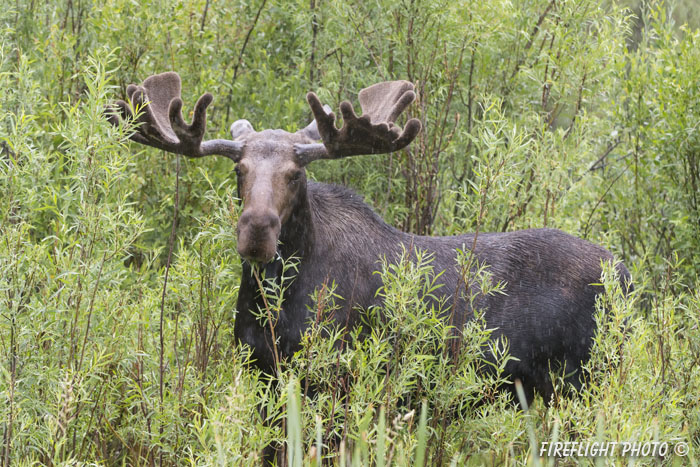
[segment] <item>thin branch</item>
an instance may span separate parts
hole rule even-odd
[[[583,238],[586,239],[588,234],[591,222],[593,215],[599,206],[612,188],[615,184],[627,170],[627,168],[621,170],[619,174],[613,180],[605,191],[598,200],[593,208],[590,213],[586,222],[583,235]]]
[[[611,152],[621,143],[621,139],[617,138],[614,142],[609,144],[606,150],[589,168],[586,172],[590,172],[598,169],[602,167],[600,164],[604,161]]]
[[[93,291],[90,302],[88,310],[86,327],[79,361],[76,373],[74,373],[73,380],[74,382],[76,376],[79,372],[82,366],[84,358],[85,349],[91,324],[91,319],[93,311],[96,294],[98,289],[103,269],[104,264],[106,259],[106,250],[103,255]]]
[[[253,31],[259,20],[260,15],[268,0],[262,0],[262,1],[257,11],[252,24],[248,30],[240,50],[236,64],[234,67],[234,71],[230,89],[227,97],[226,114],[226,121],[228,121],[230,116],[230,110],[233,93],[233,86],[236,82],[239,70],[242,63],[243,57]]]
[[[200,32],[204,31],[204,26],[205,26],[208,9],[210,4],[210,0],[206,0],[206,1],[202,16],[200,28]]]
[[[272,341],[272,347],[276,371],[279,376],[280,372],[280,360],[277,347],[277,341],[275,331],[275,326],[270,307],[267,298],[265,289],[260,279],[257,267],[253,265],[252,269],[254,277],[258,285],[261,296],[263,300],[264,306],[267,313],[268,322],[270,329]]]
[[[584,71],[580,86],[579,87],[578,97],[572,120],[563,137],[564,140],[568,138],[573,128],[576,121],[577,116],[581,109],[582,103],[582,97],[585,84],[587,77],[587,72],[584,68]]]
[[[544,20],[554,6],[557,0],[551,0],[545,10],[540,16],[530,35],[528,42],[523,51],[524,55],[531,47],[537,35]],[[511,75],[511,79],[516,75],[522,65],[525,58],[523,54],[523,57],[517,62]]]
[[[316,0],[310,0],[311,22],[312,35],[310,56],[309,77],[309,83],[312,88],[314,84],[314,73],[316,65],[315,61],[316,55],[316,50],[318,30],[319,29],[318,16],[316,6]]]
[[[171,262],[174,242],[175,240],[179,208],[179,196],[180,160],[180,155],[176,156],[176,171],[174,209],[173,219],[169,241],[169,246],[162,292],[161,299],[159,322],[159,341],[160,345],[159,358],[159,397],[161,417],[159,429],[160,438],[162,438],[164,427],[163,428],[164,396],[164,305]],[[161,448],[160,455],[160,465],[163,465],[163,452]]]

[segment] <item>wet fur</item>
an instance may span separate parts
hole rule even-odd
[[[588,360],[595,330],[595,297],[603,288],[591,284],[600,283],[601,261],[613,261],[613,257],[606,249],[555,229],[533,229],[502,233],[484,233],[477,236],[475,252],[479,262],[488,264],[494,280],[506,282],[505,293],[478,298],[476,306],[486,310],[485,318],[488,328],[497,328],[492,337],[506,336],[511,354],[520,360],[507,363],[506,372],[511,381],[518,377],[522,382],[527,398],[531,400],[535,390],[548,400],[553,390],[548,370],[565,365],[569,383],[580,387],[580,363]],[[275,327],[280,355],[287,358],[300,348],[300,338],[313,318],[311,293],[325,282],[336,281],[338,294],[343,298],[341,309],[333,315],[337,323],[353,326],[359,318],[357,310],[381,303],[375,292],[382,286],[379,259],[383,256],[392,261],[398,258],[403,246],[408,250],[418,248],[433,254],[432,266],[436,272],[444,271],[437,281],[443,285],[436,293],[447,297],[449,304],[460,280],[456,259],[456,249],[472,248],[473,234],[445,237],[426,237],[404,233],[388,225],[355,193],[347,188],[312,182],[307,182],[305,192],[300,192],[290,218],[282,227],[279,250],[280,257],[301,257],[298,275],[285,294],[284,308]],[[269,328],[258,322],[252,312],[262,305],[250,264],[244,262],[235,326],[235,337],[252,348],[254,361],[264,372],[273,373],[274,363]],[[461,296],[457,301],[456,318],[462,323],[474,315]],[[282,264],[277,260],[265,266],[266,275],[279,276]],[[623,281],[629,282],[629,271],[620,263],[618,270]]]

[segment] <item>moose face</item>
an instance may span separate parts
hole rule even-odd
[[[237,179],[239,196],[244,206],[237,227],[239,255],[250,262],[266,263],[274,259],[281,229],[306,193],[306,172],[294,149],[294,143],[303,144],[314,143],[310,138],[301,132],[290,133],[280,130],[266,130],[258,133],[251,130],[243,135],[238,135],[232,131],[244,145],[241,157],[235,169]]]

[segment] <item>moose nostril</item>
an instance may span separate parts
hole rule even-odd
[[[239,220],[239,226],[243,227],[246,226],[256,230],[275,229],[280,228],[280,221],[279,216],[270,211],[261,213],[249,211],[242,214]]]
[[[270,227],[268,228],[274,229],[278,227],[279,225],[279,217],[273,214],[269,213],[265,216],[266,224]]]
[[[239,225],[246,225],[246,224],[250,223],[252,216],[252,212],[245,212],[243,213],[242,213],[239,219]]]

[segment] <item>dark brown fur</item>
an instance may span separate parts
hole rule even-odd
[[[534,229],[503,233],[486,233],[478,235],[475,251],[479,263],[487,264],[494,281],[505,281],[505,293],[479,297],[475,305],[485,310],[486,327],[496,329],[492,337],[506,336],[510,345],[510,353],[519,361],[510,361],[506,367],[507,376],[512,380],[519,377],[529,400],[537,390],[547,399],[553,391],[548,371],[566,365],[569,382],[579,388],[581,363],[588,360],[595,328],[595,297],[603,288],[591,284],[600,283],[601,261],[613,261],[612,255],[603,248],[555,229]],[[284,309],[280,314],[275,329],[281,355],[287,358],[299,349],[300,339],[314,317],[310,294],[330,278],[338,284],[336,291],[343,299],[333,318],[339,323],[357,323],[359,318],[357,309],[381,304],[376,292],[381,286],[380,257],[397,260],[402,249],[418,248],[434,255],[432,265],[436,273],[443,270],[436,295],[451,304],[460,278],[456,249],[469,249],[473,243],[473,234],[445,237],[424,237],[401,232],[386,224],[362,200],[360,196],[348,189],[309,181],[305,190],[294,201],[296,205],[288,221],[282,226],[279,249],[280,258],[301,257],[298,275],[285,294]],[[274,362],[269,329],[256,320],[252,312],[262,305],[249,263],[244,262],[234,334],[243,343],[251,347],[256,365],[267,372],[273,372]],[[474,315],[461,295],[456,304],[457,320],[463,323]],[[281,262],[277,259],[265,267],[268,275],[280,274]],[[624,280],[629,281],[629,272],[620,264],[617,269]]]

